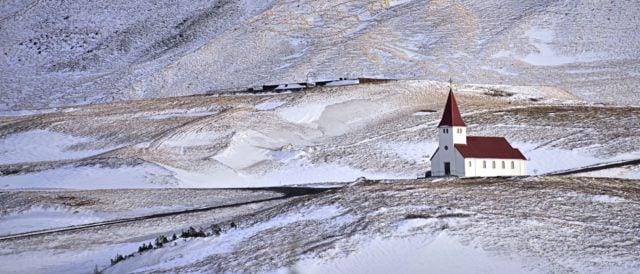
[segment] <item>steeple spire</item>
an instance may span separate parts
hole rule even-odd
[[[465,127],[466,126],[460,114],[453,92],[450,85],[450,90],[445,106],[444,112],[441,120],[438,127],[443,126],[461,126]]]

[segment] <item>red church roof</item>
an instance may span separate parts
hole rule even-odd
[[[519,159],[526,160],[525,156],[517,149],[512,147],[506,139],[502,137],[491,137],[467,136],[467,144],[454,144],[455,148],[466,158],[486,158],[509,159]]]
[[[451,89],[450,90],[445,106],[444,112],[441,120],[438,127],[443,126],[466,126],[460,114],[454,95]]]

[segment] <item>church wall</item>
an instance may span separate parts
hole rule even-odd
[[[527,175],[526,168],[526,160],[521,160],[503,159],[481,158],[466,158],[464,163],[466,169],[465,176],[470,177],[510,176],[522,176]],[[505,168],[502,168],[502,161],[506,162],[505,163]],[[512,160],[514,163],[514,169],[511,168],[511,164]],[[483,161],[486,162],[486,169],[483,165]],[[492,166],[495,160],[495,168]],[[471,167],[468,166],[471,161]]]
[[[464,177],[465,175],[465,165],[464,157],[456,150],[455,149],[454,159],[454,163],[456,164],[452,164],[455,166],[453,173],[452,171],[452,174],[459,177]]]
[[[441,156],[440,149],[438,149],[433,156],[431,160],[431,175],[434,176],[444,176],[444,169],[443,171]]]
[[[445,176],[444,162],[451,162],[451,175],[462,177],[465,177],[465,172],[464,159],[460,153],[456,150],[453,154],[451,150],[442,152],[444,151],[440,148],[433,157],[431,161],[431,172],[432,176]]]
[[[466,137],[467,139],[466,131],[466,127],[455,127],[455,126],[451,128],[453,143],[456,144],[466,144]]]

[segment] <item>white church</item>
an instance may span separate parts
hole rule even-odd
[[[439,145],[431,158],[431,176],[485,177],[496,176],[521,176],[526,175],[526,158],[517,148],[513,148],[504,137],[492,137],[466,136],[466,126],[461,116],[452,90],[450,90],[442,118],[437,128],[439,133]]]

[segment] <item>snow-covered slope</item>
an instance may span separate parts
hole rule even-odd
[[[132,101],[58,109],[53,112],[0,117],[0,188],[78,188],[85,189],[108,188],[191,187],[249,187],[351,181],[363,176],[369,178],[415,178],[423,176],[429,168],[429,157],[437,147],[436,128],[448,90],[448,83],[428,81],[388,81],[341,87],[324,87],[304,92],[253,96],[198,96]],[[470,135],[505,136],[528,157],[529,174],[539,174],[614,161],[640,159],[640,108],[607,106],[582,102],[562,89],[547,87],[455,85],[456,93]]]
[[[640,33],[636,31],[639,22],[640,5],[635,1],[493,1],[479,0],[451,1],[349,1],[219,0],[215,1],[65,1],[4,1],[0,6],[0,87],[0,109],[25,109],[138,98],[152,98],[203,93],[215,90],[244,88],[269,83],[286,83],[355,77],[431,79],[490,84],[559,86],[589,100],[638,104]]]
[[[526,178],[495,178],[370,181],[363,180],[343,187],[307,196],[276,201],[152,219],[141,218],[136,221],[24,238],[4,239],[0,251],[0,273],[87,273],[96,268],[107,273],[418,273],[602,273],[636,273],[640,265],[640,229],[636,223],[640,211],[640,186],[637,181],[606,178],[530,177]],[[149,209],[159,205],[225,204],[274,194],[262,191],[199,190],[71,191],[1,193],[0,197],[12,201],[0,206],[11,208],[22,205],[72,203],[66,207],[82,216],[90,209],[115,208],[114,213],[126,215],[145,207]],[[154,241],[156,237],[186,230],[189,226],[202,227],[210,236],[199,238],[179,238],[158,248],[138,253],[138,246]],[[12,225],[21,217],[25,219],[32,217],[28,211],[0,221]],[[109,262],[117,254],[134,256],[111,266]],[[223,228],[219,236],[212,233],[212,223]],[[113,206],[113,198],[120,202]]]

